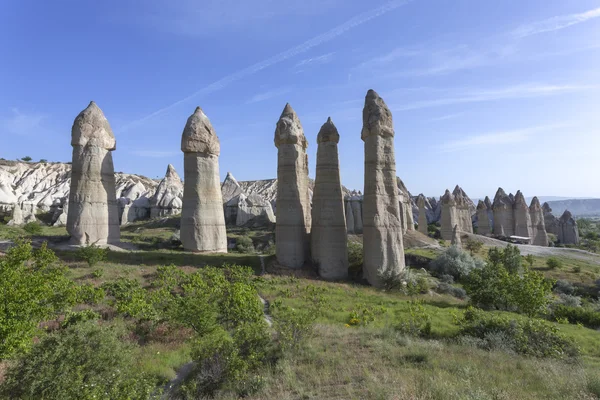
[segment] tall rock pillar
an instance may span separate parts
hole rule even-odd
[[[76,118],[73,125],[71,144],[73,148],[71,183],[69,197],[69,206],[67,218],[67,230],[71,237],[71,243],[80,245],[88,243],[94,243],[103,244],[120,242],[120,228],[115,186],[114,168],[111,151],[116,150],[116,141],[111,128],[101,109],[93,101]]]
[[[287,103],[277,123],[274,138],[275,145],[278,149],[277,187],[276,228],[276,251],[277,261],[283,266],[290,268],[301,268],[309,257],[309,236],[311,223],[309,191],[308,166],[308,158],[306,151],[308,144],[298,117],[290,105]]]
[[[565,244],[579,244],[579,233],[577,224],[570,211],[566,210],[565,211],[558,221],[559,228],[558,239],[560,243]]]
[[[419,194],[417,201],[417,204],[419,208],[418,223],[418,231],[424,235],[428,235],[428,228],[426,212],[425,205],[425,200],[426,200],[423,194]]]
[[[491,225],[491,221],[490,221],[488,212],[488,208],[485,202],[480,199],[477,206],[478,230],[478,234],[486,236],[492,233]]]
[[[511,197],[505,193],[504,189],[499,188],[495,196],[492,208],[493,208],[494,223],[493,232],[496,235],[507,237],[514,235],[514,218],[513,201]]]
[[[181,149],[184,154],[184,185],[180,235],[184,249],[196,252],[227,252],[227,240],[220,184],[219,167],[220,142],[209,120],[200,107],[197,107],[195,111],[188,119],[183,132],[181,142]]]
[[[330,117],[319,131],[317,139],[318,144],[315,186],[313,190],[312,205],[311,252],[313,262],[317,265],[319,274],[324,279],[345,279],[348,275],[347,235],[344,211],[344,196],[342,191],[339,167],[338,150],[339,134]]]
[[[453,237],[454,226],[459,224],[460,218],[459,220],[458,212],[456,206],[456,201],[453,194],[448,190],[446,190],[440,201],[441,203],[441,214],[440,221],[441,227],[440,231],[442,240],[446,240],[451,241]]]
[[[532,244],[540,246],[548,246],[549,242],[547,232],[545,226],[544,214],[538,198],[534,197],[531,202],[529,209],[530,214],[531,218],[532,228]]]
[[[395,275],[404,270],[405,266],[402,229],[399,205],[398,187],[396,181],[396,166],[394,150],[394,132],[391,112],[381,97],[374,90],[369,90],[366,96],[363,112],[363,125],[361,137],[365,144],[365,175],[363,205],[363,246],[364,264],[363,268],[365,277],[373,286],[381,286],[379,271]]]
[[[532,224],[529,208],[521,191],[519,189],[515,196],[515,200],[513,208],[514,209],[515,231],[515,236],[528,237],[533,240]]]

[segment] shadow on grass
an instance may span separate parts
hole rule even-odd
[[[198,268],[209,266],[222,266],[226,264],[248,266],[252,268],[257,274],[261,272],[261,265],[259,255],[251,255],[234,253],[220,254],[197,254],[188,252],[168,251],[155,251],[131,252],[125,252],[109,251],[106,262],[111,263],[139,266],[143,265],[152,266],[168,265],[173,264],[179,266],[190,266]],[[56,250],[55,253],[63,262],[78,262],[80,261],[73,251]]]

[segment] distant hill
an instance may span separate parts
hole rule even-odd
[[[567,209],[575,216],[577,217],[600,216],[600,199],[567,199],[563,200],[547,201],[551,208],[554,215],[559,216]]]

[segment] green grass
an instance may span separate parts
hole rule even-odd
[[[454,318],[463,312],[468,303],[450,296],[431,293],[410,297],[397,292],[387,292],[349,282],[332,283],[316,279],[306,279],[284,276],[264,275],[256,279],[260,295],[272,303],[278,301],[298,309],[307,309],[316,303],[323,305],[314,334],[299,351],[263,373],[264,389],[249,399],[567,399],[592,399],[600,397],[600,332],[576,325],[555,324],[562,333],[576,342],[583,354],[578,362],[530,358],[498,351],[486,351],[455,341],[459,329]],[[122,240],[144,245],[147,251],[108,252],[108,259],[91,268],[69,251],[56,251],[59,258],[69,266],[71,275],[77,282],[97,285],[123,277],[134,278],[146,286],[160,265],[173,264],[188,272],[207,265],[237,264],[250,266],[260,272],[259,255],[230,254],[195,254],[177,249],[155,248],[165,245],[176,228],[172,226],[158,226],[152,222],[132,224],[122,229]],[[138,333],[131,320],[131,340],[137,340],[141,345],[138,356],[139,368],[166,381],[173,379],[178,369],[190,361],[190,333],[180,329],[164,330],[162,326],[154,327],[145,334]],[[555,279],[564,279],[589,289],[598,276],[597,265],[561,256],[563,267],[553,270],[547,269],[546,258],[535,257],[534,268]],[[432,334],[426,339],[406,337],[394,330],[393,326],[410,317],[410,300],[420,300],[431,320]],[[374,311],[375,320],[365,326],[347,327],[352,310],[365,308]],[[417,261],[416,270],[437,256],[438,251],[427,249],[405,249],[409,259]],[[268,231],[249,232],[241,229],[228,231],[229,237],[246,236],[259,240],[272,234]],[[44,227],[44,236],[59,237],[66,234],[63,228]],[[0,226],[0,238],[7,234],[16,234],[20,228]],[[111,311],[110,299],[106,299],[95,309]],[[524,316],[510,313],[497,312],[518,320]],[[101,267],[103,275],[96,278],[92,272]],[[238,397],[225,393],[219,399],[233,399]],[[483,249],[478,256],[484,257],[488,250]]]

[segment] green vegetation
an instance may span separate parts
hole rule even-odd
[[[93,267],[100,262],[106,260],[108,253],[108,249],[99,247],[93,243],[79,247],[75,253],[75,256],[79,259],[86,262],[89,267]]]
[[[139,372],[135,361],[133,344],[124,342],[120,337],[126,332],[118,332],[115,326],[107,327],[98,325],[94,322],[86,322],[72,325],[61,331],[45,336],[41,341],[34,345],[31,351],[9,367],[4,380],[0,387],[0,394],[6,398],[19,399],[80,400],[103,399],[128,399],[137,400],[148,399],[151,393],[155,391],[157,382],[146,374]]]
[[[9,250],[5,257],[0,258],[0,328],[0,359],[5,359],[27,350],[31,346],[33,337],[38,333],[38,324],[75,303],[77,296],[75,283],[66,277],[67,269],[57,265],[57,259],[53,252],[47,248],[45,244],[38,250],[34,250],[29,242],[21,241]]]
[[[27,233],[32,236],[35,235],[39,235],[42,231],[42,226],[38,223],[40,222],[33,221],[29,222],[23,226],[23,230]]]
[[[27,162],[33,161],[31,160],[33,159],[29,156],[24,156],[26,157],[22,157],[21,160]]]
[[[555,257],[551,257],[547,259],[546,264],[550,269],[555,269],[562,268],[563,266],[562,262],[558,259]]]
[[[510,245],[503,249],[494,248],[489,250],[488,261],[483,268],[473,270],[465,281],[464,287],[473,305],[487,309],[509,310],[534,316],[542,312],[551,300],[550,295],[554,282],[544,277],[541,273],[522,266],[520,253],[517,247]]]
[[[109,251],[99,265],[92,266],[75,252],[57,251],[58,260],[46,249],[24,251],[22,242],[1,257],[0,304],[10,304],[11,310],[44,308],[43,313],[19,313],[19,321],[29,321],[22,333],[11,335],[21,343],[5,354],[0,389],[7,398],[151,398],[179,374],[181,380],[169,390],[169,399],[306,398],[394,398],[455,399],[471,398],[568,399],[594,398],[600,389],[597,371],[600,366],[600,334],[596,327],[599,265],[562,255],[560,268],[548,269],[545,257],[521,257],[517,248],[474,250],[472,255],[459,249],[407,249],[407,264],[413,267],[394,279],[394,290],[380,290],[349,281],[334,283],[291,276],[255,275],[261,269],[257,254],[191,254],[168,245],[174,228],[144,222],[123,228],[123,239],[140,244],[147,251],[131,252]],[[230,236],[249,238],[259,251],[273,239],[271,232],[236,229]],[[358,278],[363,263],[360,237],[350,236],[349,263]],[[493,289],[489,303],[483,302],[476,286]],[[43,227],[43,234],[64,235],[64,229]],[[0,235],[10,232],[24,233],[21,228],[1,227]],[[32,301],[24,304],[22,291],[36,293]],[[49,278],[45,270],[61,271],[55,281]],[[486,307],[492,311],[468,308],[469,303]],[[12,287],[22,288],[8,298]],[[486,263],[478,258],[487,252]],[[264,312],[273,323],[266,324]],[[58,302],[44,301],[44,295]],[[115,367],[122,373],[112,376]]]

